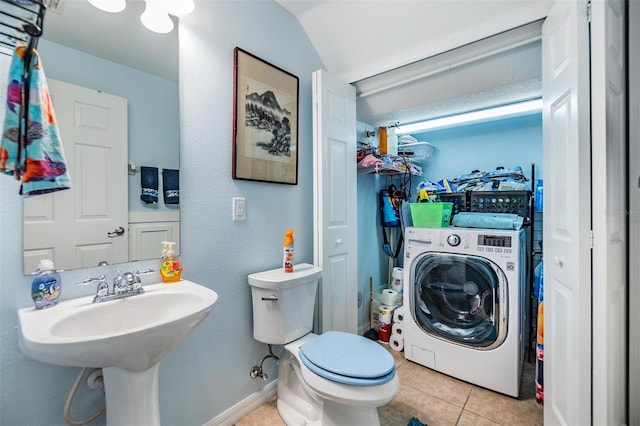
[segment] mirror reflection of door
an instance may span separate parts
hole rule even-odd
[[[128,201],[127,186],[127,99],[55,80],[49,79],[49,88],[64,147],[66,160],[71,179],[72,189],[24,199],[24,261],[25,275],[35,271],[40,259],[52,259],[57,269],[71,269],[96,266],[99,262],[120,263],[128,261],[127,205]],[[121,227],[125,232],[116,232]]]

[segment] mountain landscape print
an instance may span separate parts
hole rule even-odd
[[[234,120],[232,178],[239,179],[297,185],[298,175],[298,111],[299,79],[294,75],[262,60],[236,46],[234,50],[235,59],[234,90]]]
[[[289,157],[291,154],[291,112],[286,109],[281,107],[275,94],[272,90],[267,90],[262,93],[252,92],[245,96],[245,126],[253,128],[256,137],[255,144],[269,154],[275,156],[284,156]]]

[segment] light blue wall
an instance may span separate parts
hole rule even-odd
[[[542,114],[536,114],[477,124],[411,135],[420,141],[426,141],[432,143],[436,148],[431,159],[422,163],[426,179],[437,182],[443,178],[452,178],[475,170],[490,171],[499,166],[510,168],[521,166],[526,176],[531,179],[531,163],[536,163],[536,176],[542,178]]]
[[[88,54],[43,39],[39,42],[38,47],[47,77],[99,91],[128,99],[128,139],[129,143],[128,158],[139,166],[153,166],[159,168],[160,191],[162,189],[161,168],[179,169],[179,124],[178,83]],[[129,211],[148,212],[160,212],[177,209],[176,205],[166,206],[161,199],[157,205],[144,204],[140,199],[141,186],[139,173],[128,177]]]
[[[268,382],[250,379],[249,371],[267,352],[267,347],[253,339],[250,290],[246,280],[247,274],[281,266],[283,232],[290,227],[295,228],[296,262],[313,262],[313,214],[311,73],[323,65],[298,21],[273,1],[241,1],[237,2],[198,2],[196,12],[183,18],[180,30],[181,198],[183,278],[202,283],[218,292],[219,300],[213,312],[197,330],[163,359],[160,368],[160,416],[165,425],[201,425],[265,386]],[[18,348],[17,308],[31,306],[29,295],[30,278],[22,276],[22,202],[18,195],[18,184],[8,177],[0,177],[0,425],[64,425],[63,405],[79,369],[52,366],[27,359]],[[233,48],[240,47],[300,77],[299,114],[299,177],[297,186],[231,180],[231,153],[233,106]],[[92,294],[92,288],[74,286],[76,281],[103,273],[112,278],[116,268],[62,272],[63,299]],[[100,398],[83,387],[73,412],[75,418],[86,416],[101,403]],[[231,222],[231,199],[235,196],[246,197],[247,221]],[[267,361],[264,368],[271,380],[277,377],[276,363]],[[158,266],[154,260],[129,265],[129,269]],[[92,424],[104,424],[104,416]]]

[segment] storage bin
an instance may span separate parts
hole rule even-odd
[[[531,192],[527,191],[470,191],[469,211],[474,212],[505,213],[516,214],[524,218],[526,223],[530,222]]]
[[[414,227],[427,228],[432,228],[449,227],[451,220],[451,215],[453,207],[453,203],[449,202],[436,202],[434,203],[410,203],[410,207],[413,225]]]
[[[398,147],[398,156],[404,156],[411,159],[420,160],[431,159],[435,146],[427,142],[417,142],[413,143],[399,144]]]
[[[458,192],[454,193],[441,193],[439,194],[441,202],[450,202],[453,204],[452,217],[459,213],[468,211],[467,202],[467,193],[463,192]]]

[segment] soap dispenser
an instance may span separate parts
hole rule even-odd
[[[164,283],[173,283],[179,281],[181,277],[182,269],[181,262],[175,254],[173,248],[176,243],[175,242],[163,241],[162,262],[160,272]]]

